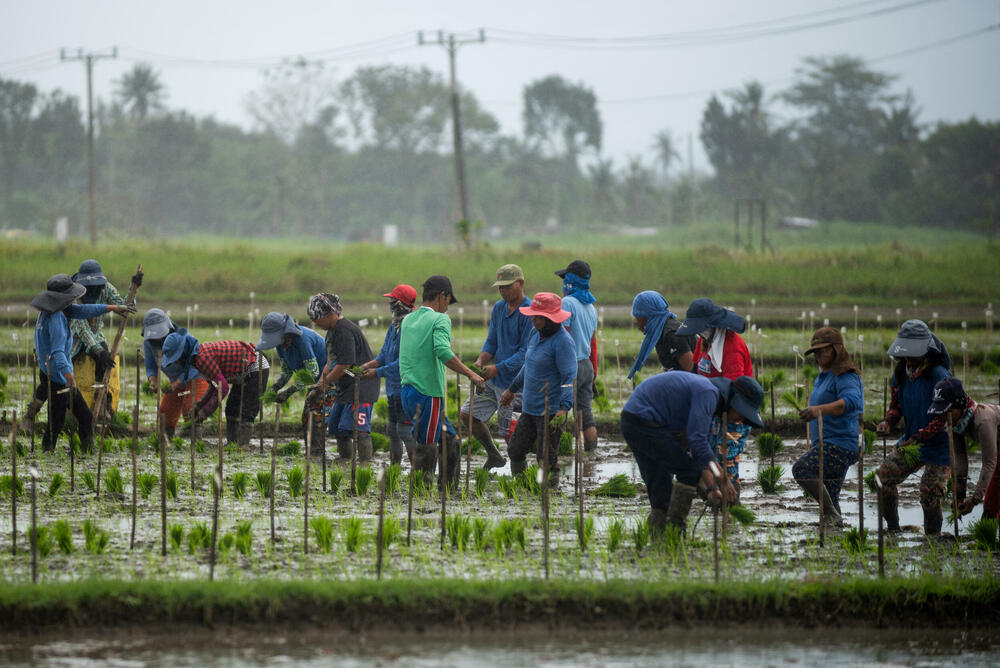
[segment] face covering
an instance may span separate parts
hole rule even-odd
[[[707,343],[711,343],[714,337],[715,332],[715,328],[708,328],[697,334]]]
[[[538,330],[540,334],[543,338],[551,336],[557,333],[561,327],[560,323],[556,323],[546,318],[545,320],[545,324],[542,328]]]
[[[975,411],[977,405],[976,402],[969,397],[966,409],[958,421],[953,424],[953,429],[955,433],[963,433],[967,428]]]
[[[390,309],[392,313],[393,321],[393,325],[398,328],[403,318],[413,311],[413,307],[404,303],[396,298],[390,298]]]
[[[906,363],[906,369],[907,377],[912,381],[917,379],[923,372],[926,366],[926,358],[922,358],[913,365],[909,360]]]

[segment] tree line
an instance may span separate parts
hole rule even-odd
[[[460,95],[471,216],[485,225],[476,235],[499,227],[505,236],[535,234],[547,228],[597,229],[623,225],[656,226],[690,222],[691,217],[728,217],[735,198],[764,199],[773,213],[826,219],[912,223],[993,231],[1000,199],[1000,122],[976,120],[923,126],[914,96],[893,91],[894,76],[871,69],[860,59],[843,56],[805,59],[791,87],[771,93],[755,80],[707,100],[699,136],[715,173],[692,177],[682,169],[677,137],[667,127],[650,138],[651,159],[635,154],[619,165],[602,154],[603,125],[596,96],[587,85],[552,74],[524,86],[521,136],[504,135],[496,118],[466,89]],[[167,107],[167,91],[153,67],[139,63],[118,80],[111,100],[98,100],[95,122],[100,227],[132,235],[167,236],[197,231],[228,235],[302,235],[353,240],[378,238],[384,224],[397,224],[405,241],[451,240],[456,226],[448,84],[428,68],[390,65],[362,67],[340,82],[320,63],[298,60],[267,70],[258,89],[246,98],[254,124],[250,130]],[[79,230],[87,216],[86,119],[79,100],[60,91],[44,92],[29,83],[0,78],[0,227],[47,231],[63,215]]]

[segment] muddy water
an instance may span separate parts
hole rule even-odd
[[[627,629],[574,632],[509,631],[485,634],[457,631],[448,635],[408,632],[393,634],[376,630],[356,635],[319,629],[291,630],[270,628],[209,631],[183,628],[165,632],[115,631],[114,638],[76,634],[5,639],[0,635],[0,663],[16,666],[86,666],[99,665],[167,667],[200,666],[239,667],[265,665],[302,666],[338,665],[449,666],[633,666],[786,665],[988,666],[1000,662],[1000,643],[984,634],[851,629],[807,630],[777,626],[766,629],[729,628],[723,631],[688,629],[641,632]]]

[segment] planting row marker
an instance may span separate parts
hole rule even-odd
[[[955,448],[953,427],[950,410],[947,419],[947,429],[949,446],[951,479],[952,485],[952,502],[954,533],[954,538],[957,543],[959,537],[959,520],[958,499],[957,476],[955,468]]]
[[[260,424],[259,435],[260,454],[263,454],[263,436],[264,432],[263,415],[263,402],[261,398],[264,392],[262,368],[262,355],[259,349],[256,353],[257,358],[258,378],[258,394],[257,396],[259,405],[257,418]]]
[[[864,472],[864,454],[865,446],[863,416],[863,409],[859,415],[859,437],[858,441],[859,445],[858,468],[858,500],[859,522],[858,529],[863,539],[864,527],[864,486],[863,482]]]
[[[32,558],[31,571],[32,569],[32,582],[37,583],[38,534],[37,529],[37,482],[40,475],[33,464],[29,468],[29,475],[31,479],[31,526],[30,539]]]
[[[359,414],[360,416],[360,378],[356,377],[349,369],[345,372],[354,377],[354,394],[353,398],[354,402],[354,412],[352,444],[351,463],[351,494],[357,496],[356,481],[356,472],[358,456]]]
[[[575,380],[573,384],[574,405],[573,409],[574,421],[574,447],[576,463],[576,472],[575,481],[577,488],[579,525],[577,530],[582,553],[586,551],[586,542],[584,532],[584,524],[583,501],[584,493],[583,470],[582,418],[577,408],[577,388]]]
[[[16,512],[17,504],[17,449],[16,436],[18,423],[16,409],[13,413],[10,435],[12,476],[11,474],[11,506],[12,528],[12,539],[11,552],[15,557],[17,553],[17,516]]]
[[[473,422],[475,395],[475,388],[474,383],[470,378],[469,393],[469,399],[470,403],[469,412],[469,424],[468,428],[469,432],[468,436],[466,458],[466,496],[469,496],[469,490],[471,474],[471,453],[473,434]]]
[[[279,433],[281,407],[276,402],[275,407],[275,419],[274,438],[271,451],[271,472],[269,502],[270,530],[270,537],[272,545],[276,542],[275,531],[274,508],[276,465],[276,452]]]
[[[196,427],[197,397],[195,389],[196,385],[196,381],[192,379],[189,384],[189,392],[191,399],[191,406],[189,418],[190,438],[190,464],[191,478],[190,482],[192,493],[196,490],[195,474],[195,462],[196,440],[197,429]]]
[[[381,579],[383,556],[384,511],[385,507],[386,483],[386,470],[384,462],[378,474],[379,500],[379,510],[376,540],[377,546],[377,561],[376,565],[377,579]]]
[[[441,411],[441,430],[439,438],[439,444],[441,452],[439,483],[441,498],[441,518],[440,541],[440,549],[444,551],[446,530],[446,502],[448,493],[449,477],[448,459],[447,455],[448,447],[445,441],[445,437],[446,431],[444,425],[447,414],[447,392],[445,392],[445,397],[443,397]]]
[[[309,497],[311,446],[312,439],[313,419],[312,412],[309,411],[306,425],[305,476],[304,503],[303,511],[304,531],[303,542],[304,552],[307,556],[309,552],[308,543],[308,519]]]
[[[140,364],[141,350],[136,347],[136,392],[133,419],[131,457],[132,469],[132,493],[131,516],[130,543],[130,550],[134,550],[136,523],[136,514],[137,500],[136,496],[137,478],[137,455],[138,427],[141,389],[140,380]],[[159,380],[159,373],[157,377]]]
[[[159,370],[157,375],[156,412],[156,426],[157,442],[160,452],[161,521],[161,556],[167,556],[167,533],[166,510],[166,461],[163,428],[163,417],[161,411],[161,399],[162,385],[159,381]],[[162,371],[162,350],[158,351],[157,369]]]
[[[820,547],[824,547],[825,536],[824,517],[825,480],[824,477],[824,448],[822,411],[817,415],[818,429],[819,459],[819,484],[817,490],[819,509],[819,541]]]
[[[408,500],[407,521],[407,548],[411,543],[412,511],[413,506],[414,480],[415,471],[414,460],[412,457],[410,460],[410,474]],[[414,425],[418,424],[420,413],[420,405],[418,404],[412,421]],[[416,444],[414,447],[414,455],[416,452]]]
[[[216,560],[216,550],[218,534],[218,516],[219,502],[222,491],[223,477],[223,463],[224,449],[222,391],[221,382],[216,389],[218,400],[217,410],[218,438],[218,464],[214,473],[213,518],[210,552],[210,581],[214,579],[214,571]]]
[[[883,513],[883,486],[879,476],[876,472],[874,479],[877,492],[878,518],[877,526],[878,530],[878,553],[879,573],[880,577],[884,578],[884,536]]]
[[[549,580],[549,515],[548,500],[549,478],[549,450],[550,446],[549,431],[549,413],[550,409],[549,394],[549,384],[547,380],[544,386],[545,398],[543,423],[542,464],[540,471],[540,476],[543,529],[543,559],[545,580]]]

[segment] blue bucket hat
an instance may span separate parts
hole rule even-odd
[[[764,426],[759,412],[764,396],[762,388],[756,380],[748,376],[741,376],[733,380],[722,377],[717,377],[709,379],[718,390],[722,396],[725,407],[735,409],[752,425],[759,428]]]
[[[256,346],[257,350],[266,350],[274,348],[280,344],[285,334],[291,333],[301,337],[302,333],[301,329],[294,321],[290,315],[277,312],[270,312],[263,317],[261,324],[262,335]]]
[[[103,274],[100,264],[95,259],[89,259],[82,262],[78,271],[73,277],[73,281],[86,287],[97,286],[103,286],[107,283],[107,279]]]
[[[153,308],[148,310],[144,316],[141,331],[141,336],[145,339],[150,339],[157,340],[166,338],[172,332],[178,329],[177,325],[167,316],[166,312],[158,308]]]
[[[685,320],[677,330],[676,335],[695,335],[709,328],[731,330],[737,333],[743,333],[746,328],[745,319],[734,312],[716,305],[708,298],[700,298],[693,301],[687,309]]]
[[[186,328],[179,328],[174,332],[168,335],[163,344],[161,365],[163,369],[172,380],[186,375],[183,368],[190,364],[190,358],[197,353],[200,345],[196,338],[188,334]]]

